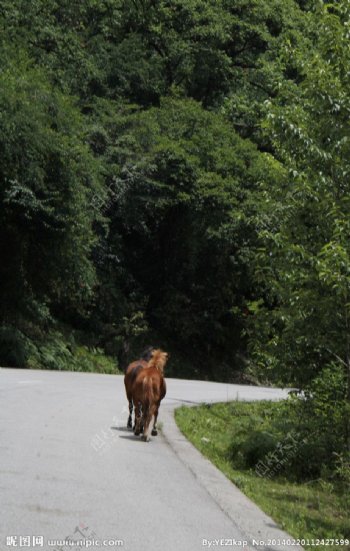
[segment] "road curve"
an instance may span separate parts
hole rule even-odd
[[[190,444],[186,444],[175,426],[170,412],[179,405],[234,400],[280,399],[287,395],[285,390],[169,379],[167,396],[161,406],[159,420],[164,422],[164,433],[145,443],[126,430],[127,409],[122,377],[84,373],[5,369],[0,371],[0,545],[0,551],[22,546],[26,549],[59,550],[54,540],[80,539],[87,549],[87,538],[97,543],[89,549],[122,549],[134,551],[195,551],[208,548],[210,541],[217,547],[240,547],[252,533],[242,519],[242,527],[235,518],[235,511],[243,511],[257,523],[256,536],[265,537],[266,533],[260,531],[258,521],[259,509],[244,509],[250,502],[215,469],[201,476],[208,464]],[[278,533],[272,520],[261,513],[260,521],[271,528],[271,536]],[[61,550],[77,549],[66,545]],[[234,507],[224,507],[231,500]],[[266,545],[264,549],[280,547]],[[228,486],[220,486],[224,479]],[[251,541],[245,548],[252,549]]]

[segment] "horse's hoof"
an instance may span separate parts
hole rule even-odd
[[[151,434],[153,435],[151,436],[156,436],[158,433],[157,429],[152,429]]]
[[[148,435],[144,436],[146,435],[142,435],[142,440],[146,442],[149,442],[150,441],[150,437]]]
[[[135,436],[139,436],[140,435],[140,431],[134,431]]]

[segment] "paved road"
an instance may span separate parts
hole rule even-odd
[[[80,373],[0,369],[0,551],[15,548],[7,545],[9,536],[17,536],[11,541],[24,549],[59,549],[49,545],[49,540],[63,539],[74,534],[75,540],[87,535],[98,540],[123,540],[123,549],[134,551],[193,551],[205,549],[203,540],[233,539],[243,540],[244,536],[175,453],[161,434],[145,444],[125,429],[127,413],[122,377]],[[286,391],[234,385],[168,379],[168,394],[161,407],[159,420],[162,421],[162,408],[170,409],[182,403],[194,403],[232,400],[277,399],[286,396]],[[43,537],[44,547],[33,546],[33,536]],[[31,536],[31,547],[24,546],[26,536]],[[117,545],[109,545],[104,549],[118,549]]]

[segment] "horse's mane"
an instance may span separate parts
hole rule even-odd
[[[157,350],[154,350],[151,358],[148,364],[149,368],[153,367],[157,369],[162,373],[163,373],[165,364],[167,363],[168,358],[168,354],[160,349],[155,349]]]

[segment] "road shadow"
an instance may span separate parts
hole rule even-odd
[[[128,435],[119,435],[119,438],[131,440],[135,442],[139,442],[143,444],[145,444],[144,443],[140,437],[132,434]]]
[[[110,426],[111,430],[115,430],[121,432],[126,433],[125,435],[121,434],[120,433],[119,438],[121,438],[131,440],[138,442],[142,442],[142,439],[138,436],[134,435],[133,431],[130,429],[124,426],[120,427],[116,426]]]
[[[121,427],[115,426],[111,426],[110,429],[112,430],[116,430],[118,431],[131,433],[132,431],[128,427],[124,426],[119,426]]]

